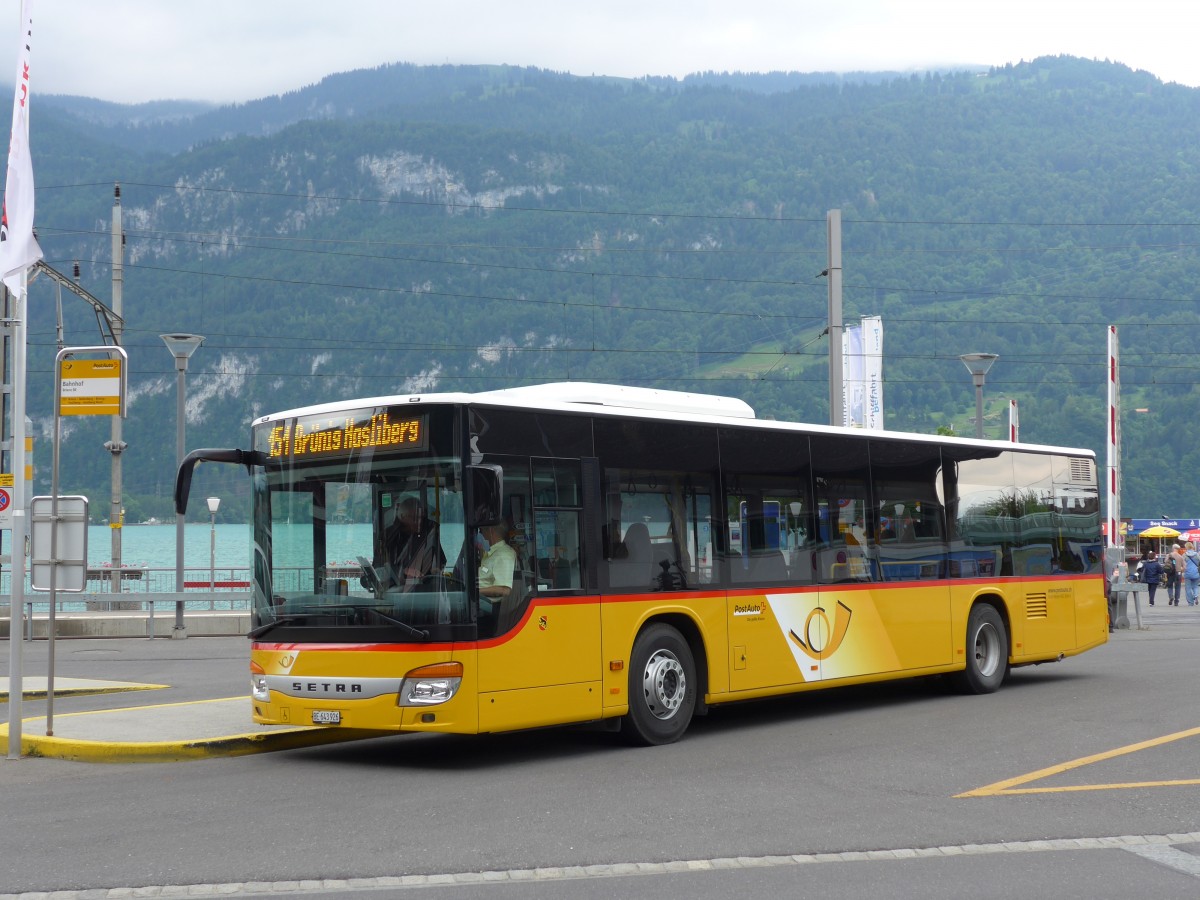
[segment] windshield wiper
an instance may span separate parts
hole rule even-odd
[[[285,623],[307,618],[313,614],[318,614],[333,609],[345,610],[350,609],[364,609],[351,604],[346,605],[314,607],[310,612],[299,614],[284,614],[251,630],[246,636],[251,639],[264,635],[276,627]],[[429,640],[429,632],[416,628],[373,607],[364,607],[388,623],[398,627],[411,636],[425,640]]]
[[[247,634],[248,638],[253,639],[265,634],[276,627],[282,624],[300,619],[307,618],[307,615],[295,614],[289,614],[278,616],[269,622],[263,624],[251,630]]]
[[[370,607],[372,613],[391,624],[394,624],[412,636],[421,638],[426,640],[430,637],[428,632],[414,627],[381,611],[374,607]]]

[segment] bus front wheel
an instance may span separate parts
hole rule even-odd
[[[693,715],[698,687],[694,660],[688,643],[675,628],[660,623],[651,625],[640,633],[634,642],[629,673],[629,712],[622,721],[622,734],[631,742],[644,745],[659,745],[677,741],[687,728]]]
[[[966,668],[957,675],[957,687],[962,693],[975,694],[991,693],[999,688],[1009,673],[1008,650],[1008,634],[1004,619],[995,607],[986,603],[979,603],[972,608],[968,618],[965,647],[966,653]]]

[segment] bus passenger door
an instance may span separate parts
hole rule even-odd
[[[730,657],[730,689],[740,691],[786,686],[816,681],[821,677],[821,649],[827,643],[823,635],[812,636],[812,628],[820,629],[819,613],[814,612],[820,600],[813,584],[813,553],[805,546],[812,531],[813,511],[804,488],[793,478],[741,476],[728,480],[726,521],[728,590],[727,605]]]
[[[939,458],[936,448],[894,446],[885,442],[871,441],[872,480],[869,495],[859,484],[844,479],[837,502],[830,502],[824,516],[837,527],[828,529],[828,569],[822,572],[821,600],[824,653],[821,678],[826,681],[908,671],[947,665],[951,660],[950,593],[946,578],[947,545]]]
[[[510,542],[517,551],[518,564],[511,598],[500,607],[492,636],[480,635],[479,661],[481,730],[496,730],[599,718],[600,710],[600,628],[598,603],[585,597],[586,565],[584,531],[583,474],[581,460],[533,458],[519,480],[513,466],[505,465],[505,505],[513,526]]]

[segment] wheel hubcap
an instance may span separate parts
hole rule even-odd
[[[676,713],[683,702],[687,688],[685,672],[677,657],[665,650],[658,650],[648,659],[643,675],[643,689],[645,701],[650,712],[659,719],[668,719]]]
[[[975,656],[978,673],[985,677],[990,677],[995,674],[1000,664],[1001,655],[999,634],[993,625],[984,623],[977,631],[975,642]]]

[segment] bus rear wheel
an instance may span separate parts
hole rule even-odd
[[[970,694],[981,694],[994,692],[999,688],[1009,673],[1008,651],[1009,645],[1007,629],[1003,618],[995,607],[986,603],[979,603],[972,608],[968,618],[965,648],[966,652],[966,668],[957,674],[956,685],[960,692]]]
[[[688,643],[675,628],[661,623],[648,626],[636,638],[633,648],[629,673],[629,712],[622,721],[621,732],[629,742],[644,745],[659,745],[677,741],[687,728],[693,715],[698,687],[694,660]]]

